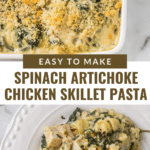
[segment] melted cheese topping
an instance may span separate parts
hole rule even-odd
[[[120,113],[116,113],[113,109],[109,110],[107,110],[103,108],[97,108],[90,111],[84,111],[79,108],[77,108],[70,116],[68,121],[67,124],[59,125],[54,127],[50,126],[45,127],[44,132],[41,143],[41,150],[52,150],[50,149],[57,150],[139,150],[139,143],[140,139],[139,137],[140,129],[136,127],[135,126],[131,120],[127,117]]]
[[[116,46],[118,42],[120,33],[120,24],[121,20],[120,16],[122,4],[122,0],[0,0],[0,52],[3,53],[63,53],[68,54],[110,50]]]

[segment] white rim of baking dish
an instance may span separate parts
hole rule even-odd
[[[83,54],[114,54],[121,50],[124,44],[126,35],[126,26],[127,10],[127,0],[121,0],[123,1],[122,3],[122,7],[121,20],[120,35],[119,41],[116,47],[111,50],[98,52],[86,53]],[[0,60],[23,60],[23,54],[0,54]],[[82,55],[81,53],[80,55]]]

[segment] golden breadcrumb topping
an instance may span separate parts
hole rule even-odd
[[[3,53],[67,53],[65,54],[80,53],[110,50],[116,46],[118,42],[120,33],[120,24],[121,20],[120,16],[121,12],[122,2],[121,0],[0,0],[0,52]]]

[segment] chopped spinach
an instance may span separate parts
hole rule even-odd
[[[102,140],[103,134],[100,132],[96,132],[96,135],[99,136],[100,142]]]
[[[15,16],[17,17],[17,22],[20,23],[21,23],[21,18],[20,20],[19,16]]]
[[[119,17],[121,17],[121,14],[122,12],[120,8],[119,13]]]
[[[88,4],[83,4],[85,5],[79,5],[79,9],[83,11],[88,11],[89,9],[89,8]]]
[[[121,143],[123,142],[120,140],[117,140],[109,142],[109,146],[110,145],[116,142]]]
[[[84,132],[88,131],[90,132],[87,132],[87,134],[93,133],[96,134],[94,130],[90,128],[88,129],[84,129]],[[86,134],[86,133],[85,133],[85,134]]]
[[[99,47],[101,46],[97,43],[93,43],[92,46],[95,47]]]
[[[35,32],[35,35],[33,35],[30,31],[31,29],[30,28],[22,27],[23,26],[16,28],[17,39],[18,45],[19,47],[23,47],[22,44],[24,42],[22,42],[25,38],[25,40],[32,49],[33,49],[33,48],[38,46],[41,38],[42,38],[42,33],[40,28],[32,28],[32,30],[36,31]],[[22,51],[25,51],[29,48],[24,48],[26,49],[22,49]],[[37,37],[35,38],[33,40],[33,37]]]
[[[42,138],[41,139],[41,147],[42,149],[47,147],[47,144],[45,135],[43,134]]]
[[[96,0],[96,4],[97,3],[101,2],[101,0]]]
[[[96,111],[95,109],[94,111],[89,114],[91,115],[95,115]]]
[[[4,29],[4,25],[2,24],[0,24],[1,29],[3,30]]]
[[[87,139],[89,143],[88,142],[88,146],[93,145],[91,144],[96,145],[97,145],[98,147],[99,143],[96,138],[91,137],[90,133],[89,135],[88,133],[86,136],[85,134],[85,139]]]
[[[73,140],[75,140],[80,136],[75,136],[77,137],[73,138]]]
[[[62,41],[58,39],[56,40],[49,40],[49,43],[52,45],[61,45],[62,43]]]
[[[82,150],[84,150],[84,145],[81,145]]]
[[[77,28],[73,30],[74,32],[78,33],[82,31],[82,30],[77,27]]]
[[[21,49],[22,45],[20,42],[18,45]]]
[[[94,42],[92,46],[94,47],[97,47],[97,44],[95,43]]]
[[[107,114],[104,116],[107,117],[113,118],[111,115]]]
[[[118,28],[115,28],[114,30],[114,34],[116,34],[118,32]]]
[[[94,124],[100,119],[102,118],[95,118],[94,123]]]
[[[122,121],[121,119],[120,119],[118,119],[121,125]]]
[[[27,34],[29,33],[24,30],[19,30],[18,35],[17,33],[18,40],[17,38],[17,42],[22,43],[22,41],[25,37],[25,36],[29,35]]]
[[[28,43],[31,47],[33,50],[33,48],[38,46],[41,38],[42,38],[42,33],[39,29],[39,31],[37,31],[36,39],[35,40],[31,39],[28,39]]]
[[[39,39],[34,40],[30,39],[32,40],[28,40],[28,44],[31,46],[32,50],[33,48],[38,46],[39,44]]]
[[[122,141],[120,140],[115,140],[114,142],[122,143]]]
[[[72,122],[76,120],[77,120],[77,114],[79,113],[81,117],[82,110],[81,109],[77,107],[75,111],[71,114],[68,120],[68,122]]]
[[[62,138],[60,135],[56,134],[58,136],[56,137]]]
[[[111,133],[107,133],[107,136],[112,136],[115,132],[116,133],[120,131],[116,131],[114,132],[112,129]]]
[[[102,112],[99,114],[108,114],[108,112]]]
[[[132,150],[134,145],[134,142],[130,143],[130,150]]]
[[[4,37],[1,38],[3,38],[4,46],[8,49],[12,51],[14,51],[14,48],[8,45],[6,42]]]
[[[21,51],[24,52],[28,50],[29,49],[31,48],[29,47],[25,47],[24,49],[23,47]]]
[[[69,2],[71,0],[63,0],[61,1]]]
[[[110,141],[108,137],[108,136],[104,139],[103,146],[104,144],[103,150],[107,150],[107,146],[106,148],[107,145]]]
[[[90,43],[92,39],[89,37],[87,37],[87,38]]]

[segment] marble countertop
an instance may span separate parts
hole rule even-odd
[[[127,11],[127,29],[125,42],[123,47],[119,54],[127,54],[129,62],[130,61],[150,61],[150,38],[146,46],[142,49],[142,48],[147,37],[150,37],[150,0],[127,0],[128,4]]]

